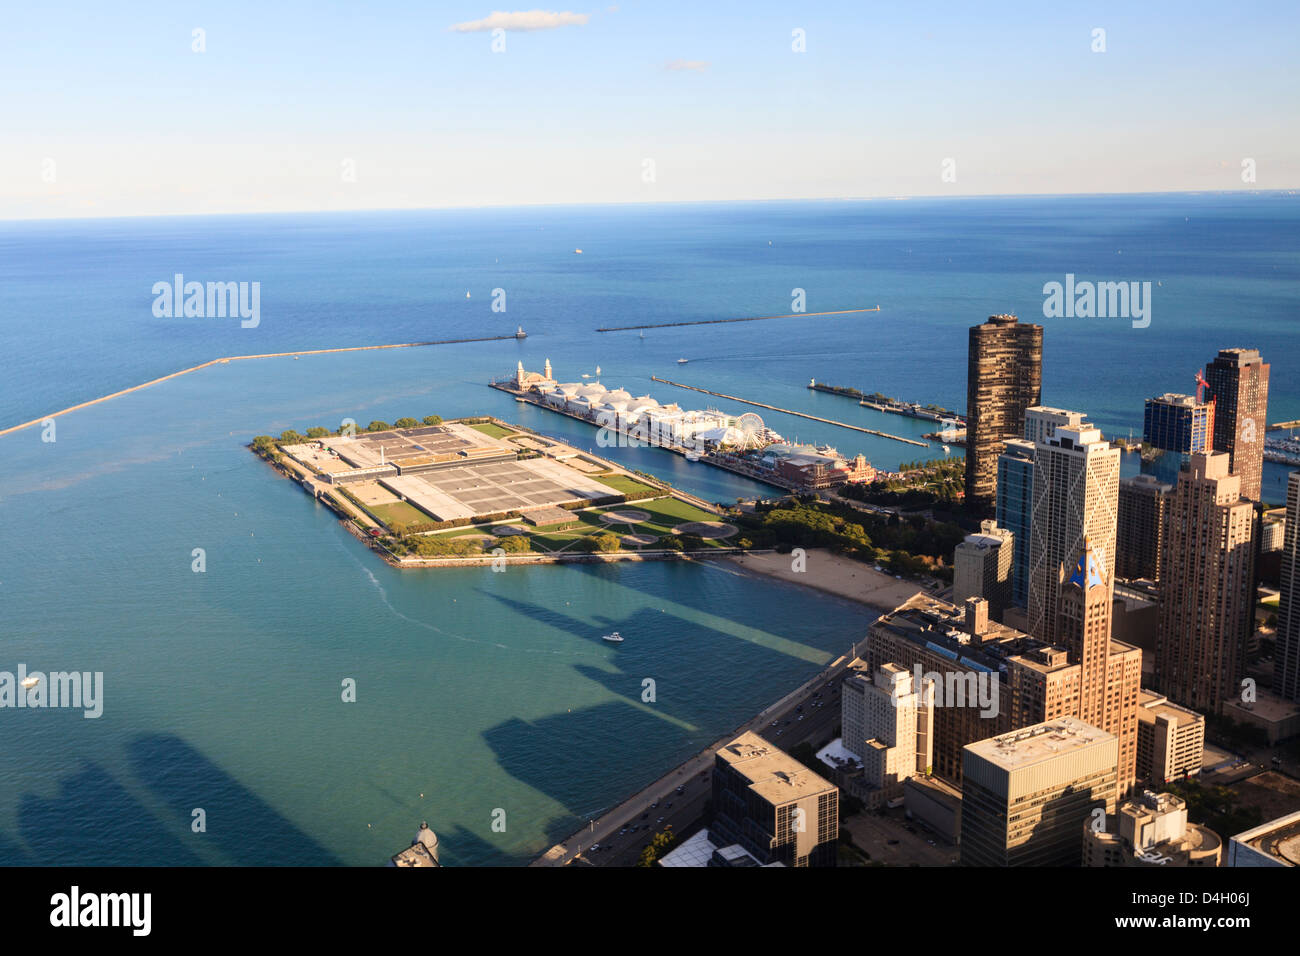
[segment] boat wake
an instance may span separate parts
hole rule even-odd
[[[385,589],[371,569],[365,566],[349,550],[349,556],[364,573],[378,593],[383,604],[393,615],[411,624],[444,636],[466,643],[497,648],[503,650],[521,653],[571,657],[599,658],[602,656],[592,653],[579,653],[571,649],[551,649],[515,647],[494,641],[476,638],[443,629],[428,622],[411,617],[396,608],[389,598]],[[348,541],[340,543],[346,545]]]

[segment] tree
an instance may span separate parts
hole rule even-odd
[[[416,427],[420,424],[415,418],[407,417],[397,418],[394,424],[398,428],[412,428]]]
[[[594,553],[612,553],[621,550],[622,545],[619,536],[607,531],[598,533],[588,538],[586,543],[589,550]]]
[[[279,442],[283,444],[296,444],[301,443],[304,439],[302,435],[291,429],[282,432],[279,438]]]
[[[676,842],[676,837],[670,832],[660,832],[653,835],[649,844],[643,850],[637,863],[637,867],[652,867],[661,857],[667,853]]]
[[[328,429],[318,426],[307,428],[306,437],[310,439],[316,439],[326,437],[330,434]]]
[[[391,426],[387,423],[380,420],[374,420],[368,425],[367,430],[369,432],[376,432],[389,430]]]
[[[423,424],[427,426],[437,426],[443,424],[443,419],[437,415],[431,415],[423,418]]]
[[[531,552],[531,538],[527,535],[520,534],[507,536],[502,538],[496,543],[495,547],[499,547],[508,554]]]

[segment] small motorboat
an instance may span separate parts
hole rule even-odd
[[[689,360],[686,358],[679,358],[677,361],[678,364],[687,364]]]
[[[621,643],[625,640],[617,630],[613,632],[602,636],[601,640],[612,643]]]

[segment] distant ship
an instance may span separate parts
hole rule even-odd
[[[622,643],[625,639],[620,635],[618,631],[602,636],[601,640],[612,643]]]
[[[515,335],[515,339],[522,339],[527,337],[527,333],[522,329],[522,326],[518,326]]]
[[[679,358],[677,361],[678,364],[684,364],[688,363],[689,360],[686,358]]]
[[[686,453],[685,457],[688,462],[696,462],[700,461],[700,455],[696,452],[691,451]]]
[[[574,254],[583,254],[583,250],[580,248],[574,250]]]

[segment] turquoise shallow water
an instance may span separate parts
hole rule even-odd
[[[1038,314],[1042,283],[1065,275],[1161,281],[1150,329],[1085,320],[1048,322],[1044,401],[1085,410],[1108,430],[1140,426],[1143,397],[1191,387],[1191,374],[1222,346],[1257,345],[1273,363],[1270,419],[1300,418],[1297,204],[1293,196],[1132,197],[580,209],[0,224],[0,425],[8,425],[224,354],[506,333],[524,324],[527,340],[228,363],[61,418],[52,444],[36,428],[0,438],[0,666],[104,671],[105,716],[0,709],[0,862],[377,864],[406,842],[421,818],[437,828],[450,864],[520,863],[793,687],[863,634],[871,616],[863,607],[719,568],[664,565],[399,573],[372,559],[328,514],[242,447],[252,435],[354,419],[489,413],[591,446],[591,430],[484,387],[488,377],[550,357],[565,380],[601,365],[603,382],[692,406],[704,398],[649,382],[651,374],[910,436],[928,427],[806,389],[809,377],[959,408],[964,402],[966,328],[994,310]],[[149,288],[177,271],[193,278],[262,281],[262,326],[154,319]],[[809,311],[883,305],[880,315],[594,335],[595,325],[786,312],[793,287],[806,288]],[[606,453],[717,501],[763,490],[753,483],[652,449],[610,449]],[[786,436],[832,442],[888,468],[922,450],[775,413],[763,416]],[[509,290],[506,315],[487,307],[495,287]],[[357,703],[340,702],[342,679],[357,680]],[[207,811],[207,833],[189,831],[193,808]],[[597,638],[613,627],[630,638],[615,649]],[[657,681],[658,702],[640,702],[645,677]],[[189,570],[195,547],[206,549],[207,572]],[[495,809],[506,810],[506,833],[490,829]],[[1266,494],[1286,469],[1266,468]]]
[[[515,403],[482,386],[412,384],[375,391],[375,379],[421,383],[454,375],[454,351],[416,350],[223,365],[60,419],[55,443],[41,443],[35,430],[7,443],[0,584],[6,593],[3,669],[74,669],[104,672],[104,716],[85,720],[79,712],[0,710],[0,859],[10,862],[375,864],[403,845],[421,818],[437,827],[450,864],[520,863],[753,713],[849,646],[870,620],[864,608],[724,569],[663,564],[398,572],[373,559],[325,510],[242,448],[246,436],[311,409],[347,410],[376,400],[419,413],[457,414],[486,406],[508,417]],[[747,492],[750,483],[701,472],[699,491]],[[207,833],[187,828],[195,807],[206,810]],[[191,571],[192,548],[205,548],[207,572]],[[612,628],[630,638],[616,649],[598,639]],[[356,680],[357,702],[341,702],[342,679]],[[656,703],[640,701],[645,677],[656,681]],[[491,814],[505,809],[506,833],[491,830]],[[97,839],[75,839],[89,825]]]

